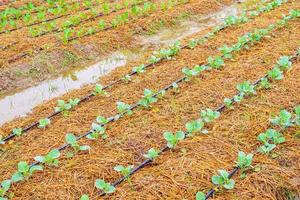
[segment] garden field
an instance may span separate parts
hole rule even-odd
[[[204,200],[208,199],[227,200],[300,200],[300,0],[294,0],[123,0],[9,0],[0,5],[0,200],[14,199],[19,200],[86,200],[103,199],[126,200]]]

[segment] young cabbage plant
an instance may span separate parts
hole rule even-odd
[[[98,123],[103,125],[108,123],[110,121],[108,119],[102,116],[97,116],[96,120],[97,122]]]
[[[220,117],[220,112],[216,111],[214,111],[211,109],[207,109],[205,110],[201,110],[200,115],[202,120],[207,123],[211,122],[216,119]]]
[[[183,67],[182,72],[186,77],[185,80],[188,81],[192,79],[192,77],[197,75],[198,73],[192,69],[184,68]]]
[[[140,65],[135,67],[133,67],[132,71],[138,73],[138,74],[146,72],[145,71],[145,65],[143,64]]]
[[[172,85],[172,88],[175,93],[179,93],[179,88],[178,84],[174,82]]]
[[[216,185],[223,186],[224,188],[229,190],[234,188],[235,183],[234,180],[229,178],[229,173],[225,170],[218,170],[219,175],[216,175],[212,176],[212,183]]]
[[[92,123],[92,132],[86,136],[88,139],[93,140],[97,139],[101,136],[102,139],[107,139],[108,137],[108,136],[105,131],[105,127],[102,125],[100,125],[96,123]]]
[[[106,90],[105,92],[102,85],[98,84],[97,83],[93,92],[93,95],[102,95],[106,96],[107,94]]]
[[[60,156],[60,153],[58,149],[54,149],[52,150],[45,156],[36,156],[34,159],[39,162],[44,163],[49,166],[58,166],[58,162],[59,163],[57,158],[61,157]]]
[[[224,100],[224,104],[227,108],[232,109],[233,109],[233,100],[229,98],[225,98]]]
[[[266,89],[270,89],[271,87],[271,85],[268,79],[269,78],[262,78],[259,84],[259,88]]]
[[[209,67],[213,68],[214,69],[220,69],[223,65],[224,67],[225,63],[222,57],[218,57],[214,58],[213,57],[209,57],[208,59]]]
[[[190,49],[194,49],[198,44],[198,41],[196,39],[192,39],[191,41],[190,39],[188,46]]]
[[[154,92],[148,89],[146,89],[145,88],[143,97],[142,99],[138,101],[138,104],[146,108],[149,108],[150,106],[150,104],[157,102],[157,98],[154,97]]]
[[[246,82],[240,83],[237,85],[237,90],[242,94],[245,96],[247,96],[252,95],[256,93],[255,90],[254,84],[253,86],[249,81],[244,81]]]
[[[193,136],[194,133],[198,132],[202,131],[201,130],[204,126],[204,122],[200,119],[196,120],[193,120],[186,123],[185,126],[187,130],[187,136]]]
[[[267,72],[269,78],[273,80],[282,80],[283,78],[283,73],[278,67],[274,67],[273,69]]]
[[[288,56],[282,56],[277,63],[278,67],[282,70],[287,70],[291,68],[292,64],[291,60],[290,62],[290,57]]]
[[[295,109],[295,115],[296,113],[295,121],[294,119],[296,125],[300,126],[300,106],[297,106]]]
[[[163,137],[164,135],[164,137],[167,142],[167,146],[172,149],[173,148],[177,145],[179,141],[184,139],[185,137],[185,133],[181,131],[177,131],[179,132],[176,132],[176,134],[172,134],[171,132],[164,132]]]
[[[133,113],[132,109],[131,111],[131,107],[130,105],[123,102],[119,102],[121,101],[117,102],[117,109],[119,114],[121,114],[132,115]]]
[[[12,175],[11,181],[15,183],[26,179],[32,176],[33,172],[38,171],[42,171],[43,169],[43,167],[39,165],[37,165],[30,167],[27,162],[22,161],[18,163],[18,171]]]
[[[204,193],[202,192],[197,192],[196,195],[196,200],[206,200],[206,197]]]
[[[14,128],[13,130],[13,134],[17,136],[21,136],[23,133],[23,132],[22,128]]]
[[[127,76],[126,74],[123,78],[122,76],[122,80],[126,83],[129,83],[131,80],[131,76],[127,74]]]
[[[259,133],[258,140],[262,142],[264,144],[260,147],[259,148],[259,152],[264,153],[269,153],[275,148],[277,144],[281,144],[281,143],[285,142],[285,139],[283,135],[277,131],[273,129],[269,129],[265,132],[260,134]]]
[[[233,49],[232,47],[228,47],[227,45],[222,46],[224,47],[219,48],[219,50],[222,54],[224,58],[228,59],[232,59],[232,55]]]
[[[63,100],[58,100],[57,103],[57,107],[55,107],[55,112],[63,112],[65,113],[72,108],[71,104],[67,103]]]
[[[270,119],[271,123],[275,125],[279,126],[283,129],[284,129],[288,127],[293,126],[292,118],[292,114],[286,110],[281,110],[279,114],[279,115],[274,118]]]
[[[85,194],[81,196],[80,199],[81,200],[90,200],[89,196],[86,194]]]
[[[41,120],[40,118],[38,127],[41,128],[46,128],[46,125],[47,127],[50,123],[51,122],[50,119],[46,118],[42,119]]]
[[[245,154],[244,152],[240,151],[238,153],[238,157],[236,162],[237,166],[238,167],[243,170],[246,170],[249,166],[250,168],[253,158],[253,154]]]
[[[133,169],[133,165],[132,165],[125,167],[121,165],[118,165],[114,167],[114,170],[121,173],[125,178],[126,180],[130,181],[130,173],[131,173]]]
[[[65,138],[67,143],[68,144],[72,147],[75,152],[75,153],[79,151],[83,151],[90,150],[90,146],[85,145],[81,146],[78,144],[77,139],[75,135],[71,133],[68,133]]]
[[[6,198],[5,197],[11,186],[12,181],[10,180],[5,180],[1,182],[0,193],[0,200],[9,200]]]
[[[159,156],[160,151],[153,148],[152,148],[148,150],[147,154],[144,154],[144,157],[148,159],[154,160],[155,158]]]
[[[102,190],[104,193],[109,194],[115,192],[115,187],[109,183],[107,183],[103,180],[101,179],[97,179],[95,182],[95,187]]]

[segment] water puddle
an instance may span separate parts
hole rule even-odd
[[[138,40],[142,47],[137,50],[139,51],[131,52],[133,51],[119,53],[115,53],[96,64],[71,73],[66,76],[61,76],[55,79],[42,82],[37,85],[11,95],[0,98],[0,125],[1,125],[17,117],[21,117],[31,112],[32,109],[43,102],[62,95],[74,89],[78,89],[87,84],[91,84],[96,82],[104,75],[118,67],[123,66],[130,60],[136,60],[136,58],[141,56],[145,51],[149,51],[153,45],[157,48],[163,46],[169,45],[175,41],[182,39],[202,30],[203,30],[221,23],[223,19],[230,15],[234,15],[240,12],[237,4],[223,8],[223,9],[218,12],[200,17],[196,17],[192,20],[186,21],[182,21],[176,28],[170,29],[164,29],[152,36],[140,36]]]
[[[127,61],[127,56],[121,53],[115,53],[110,56],[106,59],[95,64],[87,68],[71,74],[65,77],[63,76],[53,80],[49,80],[42,82],[38,85],[24,90],[13,95],[4,97],[3,99],[0,99],[0,125],[15,118],[16,117],[23,116],[31,111],[35,107],[39,104],[46,100],[49,100],[64,94],[74,89],[79,89],[84,85],[94,83],[98,81],[100,77],[108,73],[114,69],[121,66],[125,65]]]
[[[180,40],[189,36],[195,33],[199,32],[217,25],[222,23],[225,18],[231,15],[237,15],[241,10],[237,4],[225,7],[219,11],[205,16],[195,17],[192,20],[180,22],[175,28],[169,29],[165,29],[161,31],[154,35],[148,36],[138,36],[137,39],[144,47],[173,44],[176,40]]]

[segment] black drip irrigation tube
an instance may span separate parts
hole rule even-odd
[[[129,177],[143,168],[153,161],[152,159],[147,159],[145,160],[131,171],[129,175],[125,176],[122,177],[116,180],[116,181],[111,185],[115,187],[119,185]],[[262,77],[258,79],[254,82],[251,84],[255,87],[264,79],[268,77],[268,74],[267,74]],[[226,106],[224,103],[215,109],[215,111],[220,112],[220,113],[224,111],[226,107]],[[239,168],[238,167],[234,167],[229,174],[229,178],[230,178],[235,174],[238,172]],[[214,188],[213,190],[212,188],[206,195],[205,199],[207,199],[211,197],[215,192]],[[159,155],[160,155],[164,152],[170,149],[167,145],[160,149]],[[290,59],[290,61],[292,61],[296,59],[299,56],[300,52],[296,52]],[[97,196],[103,196],[107,194],[104,192],[100,192],[98,193],[99,195]],[[235,102],[233,96],[231,99],[234,104]],[[241,93],[237,93],[236,95],[241,95]],[[180,79],[178,79],[179,82],[183,81]],[[185,136],[187,136],[187,133],[185,133]],[[96,197],[92,198],[95,199],[96,199]]]

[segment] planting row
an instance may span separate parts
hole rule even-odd
[[[253,156],[256,153],[267,154],[265,155],[272,156],[273,151],[276,147],[278,145],[285,142],[286,140],[284,136],[281,132],[282,132],[288,128],[294,126],[300,126],[300,106],[296,106],[293,113],[289,112],[286,110],[281,110],[278,116],[270,119],[271,124],[276,127],[267,129],[266,131],[258,135],[257,140],[263,144],[251,153],[246,155],[244,152],[240,151],[238,155],[235,168],[229,173],[225,169],[218,170],[219,175],[214,175],[211,179],[213,184],[217,186],[219,190],[211,189],[206,195],[202,192],[197,192],[196,196],[196,200],[205,200],[213,196],[216,191],[222,191],[222,189],[230,190],[234,188],[235,182],[232,178],[239,170],[241,174],[239,178],[245,178],[247,174],[254,170],[256,170],[250,165],[252,164]]]
[[[133,105],[128,105],[122,102],[117,102],[118,114],[109,118],[105,118],[101,116],[97,117],[96,122],[92,124],[92,130],[77,137],[70,133],[66,135],[66,144],[49,152],[47,155],[35,157],[37,161],[29,165],[25,162],[20,162],[18,166],[20,170],[13,175],[10,181],[17,182],[24,180],[25,176],[30,177],[34,171],[43,169],[40,164],[44,163],[51,166],[57,164],[57,159],[60,155],[60,151],[61,151],[71,146],[74,154],[81,150],[87,150],[91,147],[84,145],[82,146],[78,144],[78,140],[86,137],[90,139],[95,139],[100,137],[104,138],[108,137],[105,133],[105,124],[115,121],[124,116],[132,114],[132,111],[138,107],[143,107],[147,108],[165,94],[166,91],[172,89],[177,90],[179,83],[190,80],[194,76],[200,73],[204,70],[218,69],[223,66],[224,63],[216,67],[216,66],[207,63],[207,65],[197,66],[191,70],[199,72],[189,76],[185,75],[184,77],[177,80],[165,87],[157,93],[155,93],[150,90],[145,90],[143,98]],[[295,18],[292,14],[273,24],[269,25],[266,29],[262,29],[258,30],[253,33],[249,33],[242,37],[240,37],[238,42],[230,47],[232,49],[231,53],[240,51],[245,48],[250,48],[250,46],[260,41],[262,37],[270,33],[275,29],[286,25],[287,21]],[[218,112],[208,109],[201,112],[203,121],[199,120],[190,122],[187,126],[191,130],[195,130],[191,127],[201,127],[200,129],[203,133],[207,133],[207,131],[202,129],[206,123],[209,123],[219,116],[219,112],[225,108],[223,104],[218,110]],[[241,101],[245,97],[253,93],[255,87],[248,82],[243,83],[239,84],[238,89],[241,92],[231,100],[235,102]],[[181,137],[185,138],[185,133],[181,132],[174,135],[170,133],[165,133],[164,136],[168,140],[168,144],[163,151],[173,147],[177,144]],[[287,69],[286,65],[290,65],[285,63],[287,57],[282,57],[277,66],[282,70]],[[266,83],[260,79],[256,84],[261,82]],[[270,78],[267,74],[264,78]],[[120,182],[126,179],[124,176]],[[148,161],[143,162],[146,164],[151,161]],[[121,170],[122,167],[118,167],[118,170]],[[220,57],[223,58],[224,54]],[[141,168],[140,166],[136,171]],[[290,12],[294,14],[294,11]],[[290,61],[288,58],[288,64]],[[27,171],[21,171],[25,169]]]
[[[132,68],[132,72],[129,73],[105,86],[102,86],[98,84],[95,87],[95,89],[92,93],[81,99],[75,98],[71,99],[67,102],[63,100],[59,100],[54,112],[44,119],[40,119],[40,120],[30,125],[25,128],[15,128],[10,135],[2,139],[2,143],[6,142],[15,137],[15,136],[19,136],[33,128],[38,126],[43,128],[50,123],[50,119],[58,114],[63,113],[66,117],[70,111],[80,103],[88,100],[98,94],[104,94],[106,89],[110,88],[114,85],[123,81],[127,82],[131,81],[132,76],[144,73],[147,68],[152,67],[156,64],[165,60],[169,60],[180,52],[180,50],[188,48],[193,49],[197,46],[204,43],[209,39],[210,39],[214,36],[219,32],[229,27],[243,23],[246,23],[250,20],[247,15],[243,13],[242,15],[238,16],[230,16],[225,19],[223,24],[214,28],[212,31],[203,37],[191,40],[188,45],[182,46],[177,42],[168,49],[163,49],[154,53],[149,59],[149,63],[140,65]],[[253,16],[253,14],[257,16],[262,13],[267,12],[281,5],[283,1],[275,0],[263,7],[258,9],[257,11],[252,11],[249,15]],[[223,59],[210,57],[208,60],[209,65],[215,68],[219,65],[223,63]],[[224,58],[229,58],[230,48],[225,45],[219,49],[224,56]],[[191,76],[197,72],[185,69],[184,71],[187,76]],[[296,17],[297,13],[292,14]],[[241,41],[243,40],[241,37]],[[291,11],[296,12],[298,11]]]
[[[186,123],[185,125],[186,131],[184,132],[180,130],[175,133],[168,132],[164,132],[163,135],[167,143],[163,148],[157,149],[152,148],[144,155],[146,159],[139,165],[135,167],[133,165],[125,166],[118,165],[113,169],[124,175],[111,184],[101,179],[97,179],[95,182],[95,187],[103,191],[98,194],[101,196],[115,192],[115,187],[127,180],[128,181],[132,175],[154,161],[154,159],[163,153],[176,147],[180,141],[189,138],[194,137],[196,133],[208,134],[208,130],[204,127],[220,117],[220,114],[227,108],[232,109],[233,105],[240,102],[246,98],[255,95],[257,89],[269,89],[272,82],[282,80],[271,75],[273,70],[288,71],[291,67],[292,63],[300,54],[300,49],[299,49],[293,56],[284,56],[280,58],[275,66],[264,76],[260,78],[252,84],[248,81],[246,81],[237,85],[237,89],[239,93],[231,98],[225,98],[224,103],[215,109],[206,109],[200,111],[200,118]],[[215,185],[220,185],[227,189],[232,189],[234,186],[234,181],[230,179],[233,174],[237,172],[238,169],[245,169],[251,165],[252,158],[251,154],[247,156],[244,152],[240,152],[237,163],[237,167],[233,169],[230,174],[226,171],[220,170],[220,176],[213,176],[212,181]],[[263,146],[259,147],[259,152],[268,153],[276,147],[276,144],[282,143],[283,139],[281,134],[273,131],[259,135],[259,140],[263,142]],[[281,112],[279,116],[272,120],[273,123],[285,127],[292,126],[294,123],[299,125],[300,113],[299,107],[297,107],[295,116],[293,119],[291,114],[284,111]],[[212,196],[215,190],[210,190],[206,196],[201,192],[197,192],[196,199],[198,200],[207,199]],[[288,58],[288,62],[283,64],[282,60]],[[88,197],[87,195],[83,195],[83,199]],[[231,103],[227,103],[229,99]],[[267,138],[271,135],[272,138]]]

